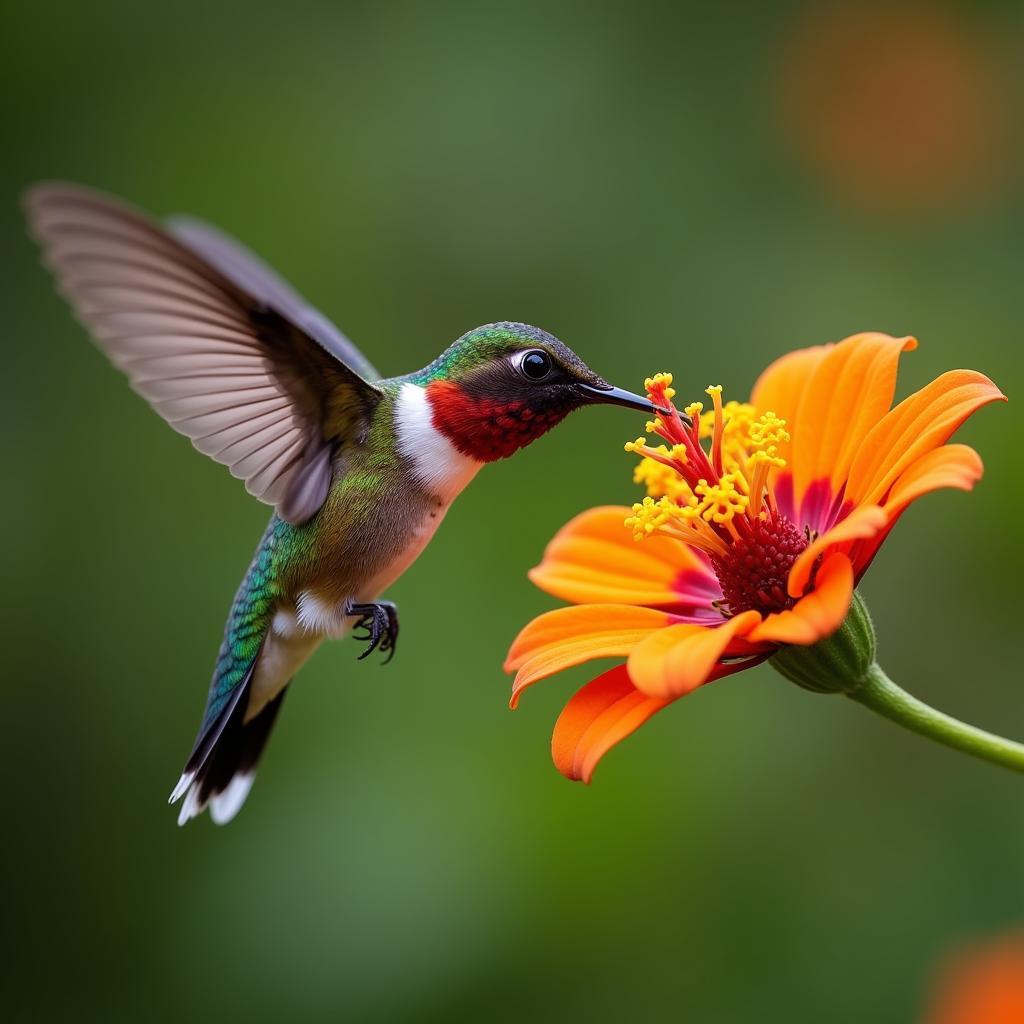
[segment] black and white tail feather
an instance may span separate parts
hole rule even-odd
[[[212,822],[225,825],[234,818],[244,803],[254,782],[256,767],[271,733],[286,692],[287,686],[250,721],[244,721],[251,682],[251,676],[237,687],[232,699],[209,727],[200,734],[183,772],[168,801],[172,804],[184,797],[177,822],[182,826],[208,808]]]

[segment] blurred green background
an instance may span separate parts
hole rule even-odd
[[[180,831],[164,802],[193,739],[226,609],[268,514],[220,467],[198,455],[138,400],[72,322],[24,237],[16,194],[39,177],[65,177],[111,190],[160,215],[186,211],[214,221],[258,249],[392,374],[422,365],[468,327],[505,318],[552,329],[609,379],[634,389],[654,369],[674,369],[684,396],[720,381],[738,399],[776,354],[867,328],[918,335],[923,345],[903,363],[901,394],[960,364],[984,370],[1014,399],[1023,391],[1022,5],[404,3],[82,4],[8,5],[0,39],[2,303],[7,325],[3,375],[4,501],[4,1016],[12,1020],[500,1021],[914,1022],[937,957],[1024,918],[1024,780],[903,733],[852,704],[800,692],[766,667],[708,688],[665,712],[609,756],[589,789],[564,781],[549,763],[549,731],[565,698],[596,671],[585,668],[534,688],[513,715],[501,658],[519,626],[554,603],[525,579],[554,529],[585,506],[634,500],[622,444],[640,425],[624,410],[586,410],[511,462],[487,469],[455,506],[431,547],[391,594],[403,611],[403,649],[389,667],[357,662],[354,642],[326,645],[300,676],[246,809],[226,830],[202,821]],[[988,408],[960,433],[985,456],[987,475],[973,495],[937,493],[909,511],[865,580],[888,672],[922,698],[979,724],[1024,737],[1019,671],[1021,547],[1019,408]]]

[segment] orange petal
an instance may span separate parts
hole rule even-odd
[[[938,489],[952,488],[970,491],[983,474],[982,460],[973,449],[966,445],[955,444],[943,446],[927,453],[906,469],[893,486],[883,504],[892,522],[909,504],[925,494]]]
[[[906,508],[919,497],[936,489],[947,488],[970,490],[983,474],[982,461],[974,450],[964,445],[955,444],[942,446],[927,453],[906,469],[893,486],[883,505],[888,518],[887,527],[867,543],[857,544],[851,552],[858,578],[865,572],[884,540]]]
[[[556,597],[576,603],[619,603],[655,606],[704,605],[721,596],[720,586],[703,556],[688,545],[666,536],[652,536],[638,544],[623,523],[631,510],[620,506],[604,506],[591,509],[574,518],[559,531],[547,546],[542,562],[530,572],[530,578],[537,586]]]
[[[864,505],[853,509],[849,515],[817,538],[798,556],[791,569],[788,580],[788,590],[791,597],[801,597],[807,588],[815,561],[823,554],[839,545],[875,536],[888,525],[889,517],[883,509],[876,505]]]
[[[810,645],[834,632],[842,623],[849,609],[854,587],[853,565],[847,555],[837,552],[827,556],[817,573],[814,590],[800,599],[792,609],[770,615],[748,634],[747,639],[750,643],[767,642],[783,644]]]
[[[895,392],[898,362],[901,353],[918,347],[916,340],[910,337],[898,338],[874,332],[852,335],[831,348],[807,376],[801,399],[789,428],[792,437],[788,457],[794,480],[795,497],[799,501],[813,481],[829,479],[832,493],[839,493],[861,442],[870,429],[889,411]]]
[[[674,620],[667,613],[643,607],[610,605],[585,605],[557,609],[537,617],[522,630],[513,643],[505,663],[505,671],[518,670],[513,685],[511,704],[515,708],[522,690],[533,683],[564,669],[596,658],[627,655],[638,642],[654,631],[664,627]]]
[[[661,699],[671,699],[684,695],[706,682],[734,638],[745,636],[762,621],[757,611],[747,611],[712,628],[688,623],[676,624],[652,633],[634,648],[627,662],[630,676],[635,686],[649,696]]]
[[[805,386],[817,366],[835,346],[821,345],[790,352],[776,360],[765,369],[755,383],[750,401],[760,412],[772,411],[787,421],[791,433]]]
[[[859,504],[879,503],[902,473],[924,455],[942,445],[967,417],[984,405],[1006,398],[987,377],[974,371],[958,370],[946,373],[895,407],[872,428],[864,439],[851,467],[845,498]]]
[[[557,769],[568,778],[588,783],[598,762],[608,750],[630,734],[671,701],[648,697],[633,687],[625,665],[619,665],[591,681],[572,697],[557,720],[552,737],[552,756]]]
[[[565,707],[556,724],[552,738],[552,753],[556,768],[569,778],[589,783],[596,766],[605,753],[672,701],[647,696],[635,688],[630,680],[626,666],[619,665],[580,689]],[[729,664],[719,664],[708,680],[722,678],[758,664],[765,659],[765,654]]]

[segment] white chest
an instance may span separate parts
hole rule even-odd
[[[412,383],[404,383],[395,404],[395,429],[397,449],[407,461],[413,475],[424,488],[438,497],[447,506],[473,478],[483,464],[459,451],[446,436],[435,428],[429,399],[425,389]]]

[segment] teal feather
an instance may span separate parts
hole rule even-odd
[[[295,529],[275,515],[271,519],[233,601],[217,660],[200,731],[200,736],[209,728],[226,706],[235,690],[248,676],[258,656],[272,619],[275,602],[280,594],[280,571]]]

